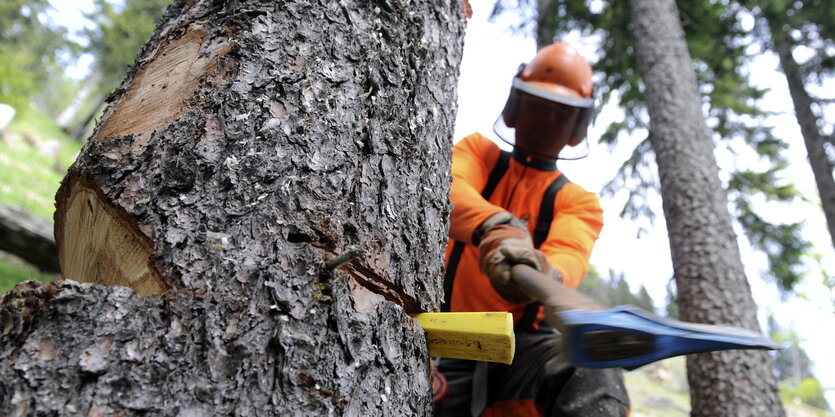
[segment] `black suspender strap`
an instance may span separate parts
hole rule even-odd
[[[557,193],[566,184],[570,182],[564,175],[559,175],[548,187],[543,195],[535,229],[534,228],[533,242],[535,248],[539,249],[546,239],[553,219],[553,210]],[[539,303],[534,302],[527,305],[522,318],[517,326],[518,329],[530,331],[534,331],[533,326],[535,322],[541,306]]]
[[[486,200],[490,198],[498,184],[508,169],[511,153],[507,151],[502,150],[497,160],[496,164],[489,175],[488,180],[482,192],[482,197]]]
[[[533,326],[535,322],[539,312],[541,304],[535,302],[531,302],[525,306],[524,312],[522,318],[519,323],[515,329],[533,332],[534,330]]]
[[[449,311],[452,294],[453,283],[458,265],[461,257],[466,246],[466,242],[455,241],[447,265],[444,278],[444,302],[442,306],[441,311],[445,312]],[[495,165],[488,176],[488,180],[481,194],[484,199],[488,200],[494,191],[500,181],[508,169],[511,153],[507,151],[502,150]]]
[[[534,247],[538,249],[542,245],[546,239],[553,219],[553,208],[555,203],[555,199],[558,192],[563,186],[570,181],[564,175],[559,175],[549,186],[544,193],[541,204],[536,226],[534,230],[533,241]]]
[[[454,277],[461,257],[466,244],[463,242],[455,241],[446,269],[444,279],[444,302],[441,309],[442,312],[448,312],[450,308],[451,297]]]

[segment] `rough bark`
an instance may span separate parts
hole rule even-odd
[[[773,47],[779,58],[781,67],[785,75],[795,111],[797,120],[804,142],[817,187],[832,242],[835,248],[835,177],[833,177],[833,165],[826,153],[826,139],[821,135],[818,125],[818,117],[813,113],[812,106],[813,100],[807,93],[799,67],[792,54],[791,44],[785,40],[775,40]],[[776,34],[778,38],[788,39],[787,33]],[[779,30],[775,25],[770,25],[773,33]]]
[[[650,121],[650,139],[658,166],[665,215],[671,248],[681,319],[692,322],[734,325],[757,330],[756,309],[742,265],[738,246],[727,207],[727,196],[718,177],[718,169],[701,106],[695,75],[674,0],[632,0],[630,5],[636,49]],[[770,355],[761,351],[726,351],[688,356],[687,363],[693,416],[785,416],[779,396]]]
[[[449,158],[463,26],[459,1],[416,2],[306,1],[277,2],[182,0],[171,6],[123,85],[112,96],[107,111],[59,190],[55,230],[64,278],[97,284],[22,285],[4,298],[0,402],[5,413],[112,415],[428,415],[432,409],[424,335],[407,313],[436,310],[441,301],[441,274],[448,224]],[[365,254],[338,269],[327,269],[323,262],[357,244]]]
[[[39,218],[20,208],[0,204],[0,250],[13,254],[45,272],[60,273],[60,268],[55,243],[50,222]]]

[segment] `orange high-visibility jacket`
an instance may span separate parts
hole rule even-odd
[[[487,201],[481,196],[501,152],[498,146],[480,134],[474,133],[461,140],[453,149],[451,200],[454,206],[451,215],[450,240],[446,252],[447,272],[445,284],[446,291],[444,309],[448,311],[507,311],[513,313],[517,327],[525,315],[532,329],[538,329],[543,316],[542,306],[509,303],[493,290],[488,277],[479,271],[477,247],[472,244],[473,231],[487,218],[501,211],[508,211],[526,222],[532,235],[539,216],[544,193],[551,183],[562,174],[554,164],[526,164],[520,155],[514,153],[506,171]],[[578,185],[568,182],[557,192],[553,207],[553,218],[544,241],[539,248],[547,257],[552,267],[561,273],[564,285],[575,289],[587,272],[592,248],[602,228],[603,218],[598,198]],[[455,241],[466,243],[457,265],[449,265]]]

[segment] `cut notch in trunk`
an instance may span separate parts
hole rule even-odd
[[[167,291],[167,285],[151,265],[150,257],[153,252],[152,243],[122,211],[109,202],[89,184],[76,178],[66,180],[57,199],[58,208],[55,221],[55,234],[62,274],[62,278],[104,285],[116,285],[129,287],[141,295],[159,295]]]

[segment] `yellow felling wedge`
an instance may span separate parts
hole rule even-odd
[[[427,343],[430,356],[496,362],[508,364],[512,362],[515,351],[515,341],[512,314],[505,312],[445,312],[443,313],[421,313],[412,315],[426,332]]]

